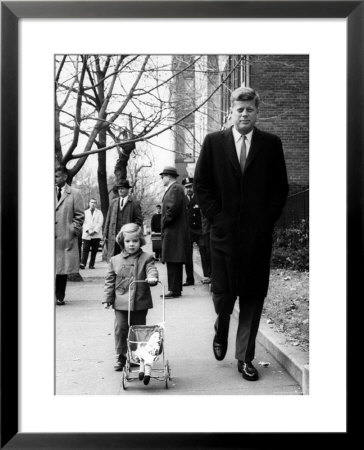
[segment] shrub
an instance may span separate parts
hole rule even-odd
[[[294,223],[288,228],[275,229],[273,237],[273,245],[271,265],[274,268],[281,268],[302,271],[309,271],[309,223],[304,219],[296,223]]]

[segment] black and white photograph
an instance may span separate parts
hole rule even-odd
[[[55,395],[181,395],[195,394],[260,395],[309,395],[309,55],[300,54],[198,55],[120,55],[60,54],[55,56],[55,301],[56,308]]]
[[[363,269],[363,106],[363,2],[322,1],[149,1],[9,1],[1,2],[1,230],[1,448],[243,448],[284,444],[286,438],[305,443],[334,433],[338,439],[348,434],[348,301],[356,297]]]

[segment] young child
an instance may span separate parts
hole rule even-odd
[[[115,312],[115,320],[114,331],[116,355],[117,360],[114,367],[116,371],[121,371],[126,363],[128,327],[129,284],[133,281],[146,279],[147,283],[134,283],[131,288],[130,317],[130,325],[145,325],[148,309],[153,307],[151,292],[149,287],[158,284],[158,272],[154,263],[154,258],[152,254],[145,252],[140,247],[146,244],[141,228],[136,224],[130,223],[123,226],[116,237],[116,241],[122,249],[121,253],[110,258],[109,267],[105,280],[104,291],[104,300],[101,302],[106,304],[106,307],[112,306]]]

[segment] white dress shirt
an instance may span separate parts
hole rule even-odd
[[[120,197],[120,203],[119,201],[120,210],[122,210],[125,206],[127,202],[129,197],[127,196],[125,197]]]
[[[169,185],[165,187],[165,192],[168,190],[171,185],[177,182],[174,178],[173,181],[170,182],[170,184],[167,184]]]
[[[61,188],[61,195],[60,199],[61,199],[63,195],[65,190],[66,184],[64,184]],[[58,202],[58,197],[57,199],[58,195],[59,188],[60,187],[56,186],[56,198]]]
[[[234,138],[238,161],[240,161],[241,145],[242,141],[242,137],[243,135],[238,132],[235,128],[233,125],[232,130]],[[254,130],[251,130],[248,134],[244,135],[246,136],[246,142],[245,140],[246,148],[246,157],[248,157],[249,151],[250,150],[253,133]]]

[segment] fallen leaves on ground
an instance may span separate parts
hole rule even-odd
[[[267,324],[271,325],[277,330],[285,336],[288,343],[305,351],[309,350],[309,273],[289,270],[273,269],[271,273],[269,291],[264,305],[263,314],[266,319]]]

